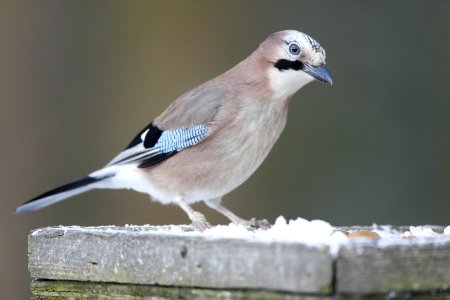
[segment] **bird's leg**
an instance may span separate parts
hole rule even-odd
[[[235,214],[227,208],[221,204],[221,199],[219,198],[215,198],[217,199],[211,199],[204,202],[211,208],[215,210],[226,217],[232,222],[235,224],[251,227],[255,228],[259,228],[266,229],[270,228],[270,224],[266,219],[260,220],[258,220],[255,218],[248,220],[243,219]]]
[[[183,209],[183,210],[188,216],[192,222],[193,227],[197,230],[202,232],[207,229],[211,227],[210,225],[203,214],[194,210],[182,197],[176,197],[175,200],[179,207]]]

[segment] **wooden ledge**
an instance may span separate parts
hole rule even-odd
[[[235,238],[212,237],[193,232],[190,226],[179,226],[175,232],[171,226],[135,226],[131,227],[52,227],[35,230],[29,236],[29,270],[33,279],[32,290],[36,297],[44,298],[57,293],[57,286],[63,284],[65,293],[69,285],[77,292],[83,284],[86,289],[103,286],[103,291],[130,291],[124,286],[133,287],[141,294],[145,289],[150,297],[157,290],[194,291],[198,289],[215,293],[227,291],[247,295],[276,295],[283,298],[292,297],[296,294],[335,298],[344,295],[362,295],[385,294],[392,292],[414,292],[445,291],[450,288],[450,236],[411,240],[400,239],[371,241],[367,240],[352,241],[341,247],[334,258],[327,246],[315,247],[295,242],[272,242]],[[433,227],[439,232],[443,227]]]

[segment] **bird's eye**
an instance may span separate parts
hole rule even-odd
[[[298,44],[294,43],[293,43],[289,45],[289,49],[290,53],[294,55],[298,55],[300,52],[300,48]]]

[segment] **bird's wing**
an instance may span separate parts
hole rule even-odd
[[[160,116],[155,119],[154,124],[159,127],[165,129],[174,129],[186,127],[194,125],[205,124],[212,122],[214,122],[220,109],[225,102],[231,97],[230,92],[231,88],[213,79],[197,87],[181,96],[168,107]]]
[[[207,83],[183,95],[170,105],[162,114],[146,127],[137,134],[124,151],[118,154],[107,166],[135,163],[141,168],[149,167],[158,163],[174,155],[184,149],[195,145],[207,138],[207,133],[214,131],[214,121],[223,102],[226,94],[223,88],[214,86]]]
[[[151,166],[166,159],[180,151],[201,142],[204,138],[208,131],[209,127],[205,125],[199,125],[195,126],[163,131],[151,123],[145,128],[143,132],[134,139],[127,148],[114,158],[107,166],[136,163],[140,169]]]

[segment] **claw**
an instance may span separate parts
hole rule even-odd
[[[258,220],[255,218],[253,218],[249,220],[249,226],[257,229],[261,229],[266,230],[270,228],[271,226],[270,222],[267,220],[266,219]]]
[[[211,228],[211,226],[207,220],[206,219],[204,215],[198,212],[195,212],[190,216],[192,221],[192,226],[198,231],[202,232],[209,228]]]

